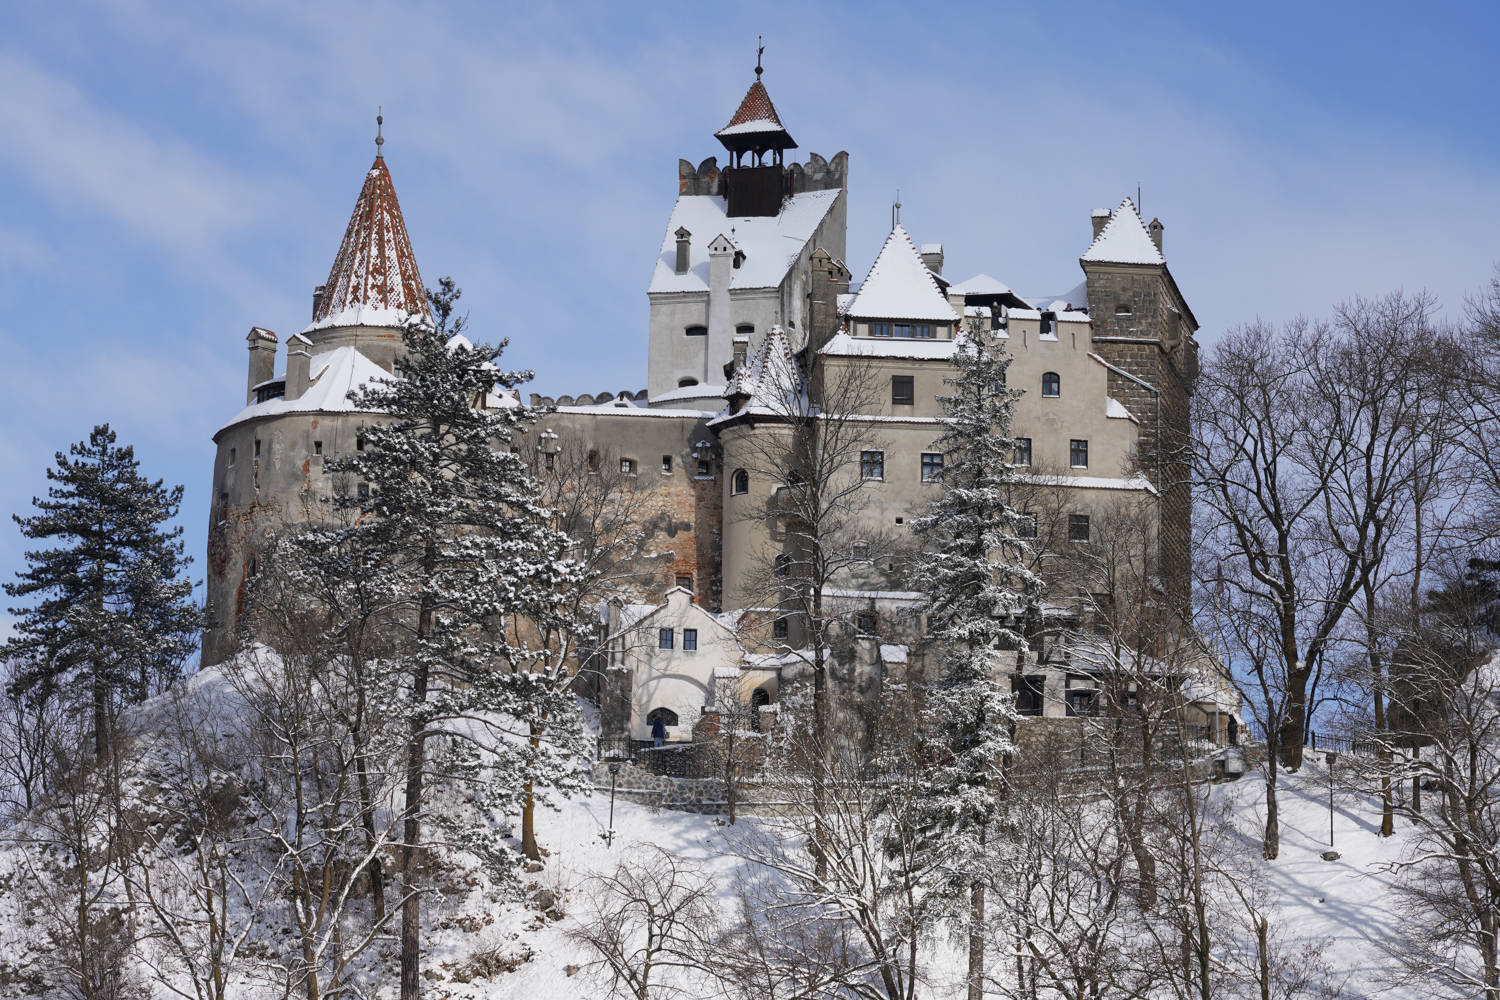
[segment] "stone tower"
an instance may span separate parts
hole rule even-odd
[[[1086,276],[1089,311],[1096,350],[1109,364],[1109,397],[1120,401],[1140,423],[1139,469],[1159,491],[1161,512],[1160,573],[1172,601],[1185,607],[1191,584],[1191,473],[1190,398],[1197,369],[1196,321],[1169,270],[1162,251],[1163,225],[1155,218],[1147,228],[1129,197],[1112,213],[1104,208],[1093,210],[1094,241],[1079,260]]]
[[[334,492],[355,493],[366,487],[358,482],[337,482],[323,473],[326,459],[363,447],[359,429],[372,415],[355,410],[347,395],[364,382],[396,372],[403,349],[401,327],[410,316],[431,315],[389,170],[379,154],[367,174],[326,283],[315,289],[311,324],[288,339],[281,375],[275,375],[279,339],[274,332],[256,326],[249,334],[249,369],[246,406],[217,432],[208,551],[207,596],[209,620],[201,651],[204,666],[220,662],[236,650],[247,584],[264,566],[268,536],[279,528],[317,522],[331,512]]]

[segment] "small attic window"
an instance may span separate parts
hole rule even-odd
[[[707,327],[702,325],[694,325],[686,327],[685,335],[691,337],[696,337],[701,336],[706,337],[708,333]]]
[[[698,379],[690,377],[686,377],[678,380],[678,387],[681,388],[695,386],[699,384]]]
[[[1115,315],[1120,316],[1131,316],[1133,311],[1131,305],[1123,303],[1116,305],[1115,311]]]

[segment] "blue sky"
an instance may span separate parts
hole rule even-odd
[[[753,77],[755,35],[766,35],[766,84],[800,152],[851,153],[849,266],[862,276],[885,235],[896,188],[913,238],[946,244],[949,277],[989,273],[1025,294],[1060,293],[1078,282],[1091,211],[1142,189],[1144,214],[1164,221],[1166,255],[1209,340],[1239,322],[1320,314],[1349,296],[1429,288],[1454,319],[1500,258],[1500,136],[1492,122],[1500,85],[1492,60],[1500,6],[1475,4],[829,3],[652,4],[148,3],[11,4],[0,40],[0,469],[0,510],[25,513],[54,453],[106,420],[137,448],[148,474],[188,486],[183,520],[201,571],[215,430],[242,406],[249,326],[290,334],[307,323],[312,288],[325,279],[373,150],[375,106],[384,104],[389,163],[424,278],[457,277],[478,336],[511,338],[510,362],[537,371],[537,390],[572,394],[644,387],[648,275],[676,190],[676,161],[723,154],[710,133],[725,124]],[[0,527],[0,577],[22,566],[20,532]]]

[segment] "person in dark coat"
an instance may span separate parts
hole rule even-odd
[[[654,742],[654,747],[659,748],[663,746],[666,733],[666,728],[662,716],[657,715],[652,724],[651,732]]]

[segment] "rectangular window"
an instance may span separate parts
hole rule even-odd
[[[1066,706],[1068,717],[1085,717],[1094,715],[1093,709],[1096,691],[1087,689],[1070,689],[1067,693],[1067,701]]]
[[[859,614],[856,619],[856,627],[859,634],[868,636],[877,634],[877,617],[873,614]]]
[[[659,648],[665,650],[669,650],[674,648],[674,629],[659,629]]]
[[[676,575],[675,580],[676,586],[687,590],[691,592],[693,589],[693,577],[690,575]]]
[[[231,447],[229,458],[229,467],[234,467],[236,462],[236,449]]]
[[[261,455],[261,440],[257,438],[254,442],[254,457],[258,459]]]
[[[698,460],[698,476],[711,476],[711,462],[708,460]]]
[[[314,454],[320,457],[323,453],[323,445],[321,441],[314,441]]]
[[[1014,438],[1014,465],[1018,467],[1030,467],[1032,463],[1032,438]]]
[[[921,458],[921,478],[923,482],[935,482],[941,479],[943,464],[943,453],[922,453]]]
[[[1037,536],[1037,523],[1035,515],[1021,515],[1016,525],[1016,533],[1017,537],[1025,539],[1035,539]]]
[[[894,336],[898,338],[910,338],[912,335],[912,329],[910,324],[894,324]]]
[[[686,651],[697,651],[697,630],[693,629],[684,629],[683,638],[683,644],[682,648]]]
[[[1044,705],[1045,675],[1029,675],[1013,679],[1016,709],[1021,716],[1039,717],[1043,715]]]
[[[628,475],[634,475],[636,471],[636,464],[634,459],[621,459],[620,464],[620,473]]]
[[[361,483],[357,485],[357,498],[362,501],[368,499],[370,494],[369,485],[365,483]]]
[[[889,323],[871,323],[869,326],[870,336],[875,337],[887,337],[891,336],[891,329]]]
[[[1070,443],[1070,467],[1075,468],[1088,468],[1088,440],[1072,439]]]
[[[555,463],[555,453],[547,452],[544,456],[544,467],[548,470],[553,470]]]
[[[883,451],[861,451],[861,478],[865,480],[884,480],[883,471],[884,455]]]
[[[662,460],[661,471],[665,474],[671,474],[673,471],[673,457],[670,455],[663,455]]]
[[[1088,542],[1090,538],[1090,515],[1069,514],[1068,539],[1072,542]]]
[[[897,405],[914,405],[914,376],[892,376],[892,404]]]
[[[933,338],[933,328],[931,324],[912,324],[912,336],[915,338]]]
[[[360,451],[365,450],[365,438],[362,436],[358,436],[356,440],[356,449]]]
[[[788,637],[788,622],[786,618],[781,618],[773,621],[773,638],[784,639]]]

